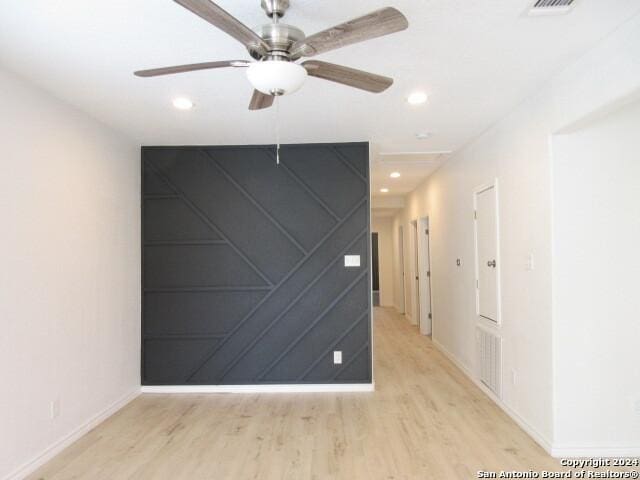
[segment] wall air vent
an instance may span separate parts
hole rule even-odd
[[[533,6],[529,11],[529,15],[551,15],[564,14],[569,12],[573,6],[576,0],[536,0]]]
[[[488,330],[478,326],[477,329],[477,352],[479,357],[480,375],[480,380],[499,398],[501,398],[502,356],[502,342],[501,338]]]

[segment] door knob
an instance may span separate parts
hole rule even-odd
[[[492,260],[487,262],[487,266],[490,267],[496,268],[496,260]]]

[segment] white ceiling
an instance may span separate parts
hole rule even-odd
[[[396,195],[404,195],[412,191],[432,173],[439,168],[449,155],[445,153],[416,153],[379,151],[374,153],[372,160],[371,187],[373,196]],[[401,177],[391,178],[391,173],[400,173]],[[387,193],[380,192],[382,188],[389,189]]]
[[[396,217],[394,216],[402,210],[403,209],[397,208],[372,208],[371,213],[372,211],[372,216],[376,218],[391,218]]]
[[[395,5],[409,18],[409,30],[318,56],[320,59],[395,77],[395,85],[386,93],[375,95],[312,78],[299,92],[281,100],[281,142],[372,141],[374,155],[374,188],[379,188],[389,168],[380,166],[378,152],[455,151],[535,91],[537,86],[640,10],[639,0],[578,0],[570,15],[549,17],[528,17],[525,13],[534,0],[291,0],[292,6],[285,19],[309,34],[384,6]],[[150,79],[135,78],[131,73],[137,69],[202,61],[249,58],[240,44],[170,0],[0,0],[0,64],[26,77],[143,144],[259,144],[275,142],[275,109],[257,112],[246,110],[252,90],[241,69],[207,71]],[[250,27],[266,22],[258,0],[217,0],[219,4]],[[387,184],[393,193],[404,193],[415,187],[417,177],[424,178],[435,165],[402,165],[403,178]],[[406,96],[418,88],[431,95],[427,104],[416,108],[405,103]],[[186,95],[196,103],[196,109],[184,113],[171,107],[172,97]],[[414,138],[417,132],[433,133],[426,141]]]

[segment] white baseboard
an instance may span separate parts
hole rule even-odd
[[[197,385],[175,386],[143,386],[141,389],[142,393],[178,394],[193,393],[209,393],[218,394],[222,393],[247,394],[274,393],[332,393],[355,392],[373,392],[375,389],[375,382],[365,384],[278,384],[270,385],[266,384],[262,385]]]
[[[490,390],[478,379],[472,373],[462,362],[439,342],[433,338],[433,345],[462,371],[477,387],[495,403],[521,428],[550,455],[554,456],[552,445],[550,441],[507,405]]]
[[[627,458],[631,457],[636,458],[640,458],[640,446],[623,446],[619,447],[599,446],[575,446],[569,445],[565,446],[559,445],[553,445],[551,452],[551,456],[558,458]]]
[[[137,386],[135,389],[120,398],[103,410],[95,415],[75,429],[51,445],[38,455],[15,470],[2,480],[21,480],[39,468],[80,438],[133,400],[140,395],[140,391]]]

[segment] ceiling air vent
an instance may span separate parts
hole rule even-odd
[[[569,12],[576,0],[536,0],[533,6],[528,13],[531,15],[543,15],[564,14]]]

